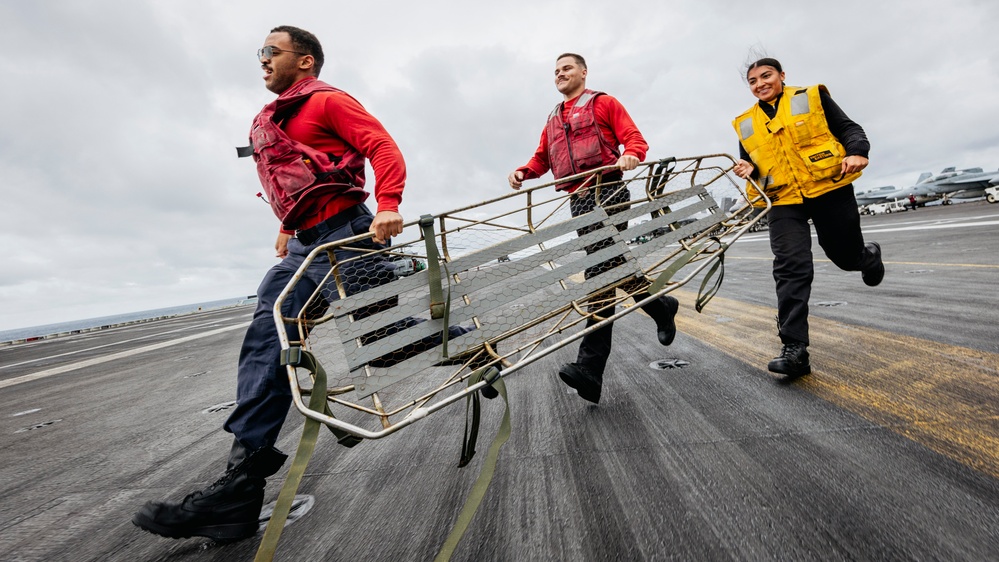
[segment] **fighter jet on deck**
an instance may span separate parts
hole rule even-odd
[[[889,195],[893,195],[897,197],[901,190],[892,185],[870,189],[866,191],[855,191],[855,195],[858,205],[866,205],[876,203],[884,202]]]
[[[862,207],[869,205],[888,202],[897,200],[902,201],[908,204],[910,195],[914,196],[917,205],[922,206],[929,202],[940,199],[942,196],[931,191],[928,187],[916,185],[908,188],[897,188],[894,186],[886,186],[875,188],[862,192],[856,192],[855,195],[858,205]]]
[[[947,167],[939,174],[935,176],[928,172],[921,174],[915,185],[907,189],[920,191],[937,195],[944,199],[943,204],[949,204],[951,198],[971,198],[984,196],[987,188],[999,186],[999,171],[985,172],[980,167],[957,170],[953,167]]]

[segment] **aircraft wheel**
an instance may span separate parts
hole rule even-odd
[[[986,200],[990,203],[994,203],[997,201],[996,196],[992,194],[988,194],[986,197]]]

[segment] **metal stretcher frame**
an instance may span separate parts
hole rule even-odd
[[[629,189],[629,201],[568,218],[569,194],[555,191],[553,181],[434,216],[432,235],[420,231],[420,220],[407,223],[403,234],[419,232],[421,237],[398,240],[389,248],[339,260],[336,253],[354,250],[371,235],[367,233],[318,247],[308,257],[274,304],[274,317],[283,350],[302,348],[321,358],[320,348],[337,348],[327,354],[326,371],[338,373],[339,387],[330,382],[325,411],[311,410],[306,403],[311,392],[294,365],[286,365],[295,407],[305,416],[340,431],[364,439],[381,439],[487,386],[491,380],[464,385],[474,371],[497,365],[504,379],[705,273],[709,278],[721,262],[726,248],[765,216],[771,205],[752,179],[750,196],[731,172],[736,161],[727,154],[714,154],[646,162],[617,181],[601,185],[602,174],[615,169],[603,168],[557,181],[581,180],[603,200],[600,190]],[[424,271],[349,295],[344,271],[370,257],[414,256],[413,248],[428,248],[422,258],[441,256]],[[284,317],[281,308],[314,259],[330,259],[330,272],[296,318]],[[476,329],[441,344],[409,354],[388,368],[371,368],[385,349],[402,350],[451,326],[471,322]],[[439,266],[451,313],[442,318],[426,317],[430,304],[430,271]],[[719,208],[707,188],[721,185],[734,187],[747,201],[730,214]],[[431,375],[441,382],[386,404],[381,394],[409,380],[425,381]],[[340,415],[374,418],[380,427],[372,429],[333,415],[334,407]],[[619,265],[580,281],[582,272],[616,258]],[[459,243],[477,242],[488,234],[503,237],[463,253]],[[627,289],[644,286],[650,295],[631,306],[615,308],[642,291]],[[422,322],[393,333],[385,328],[422,315]],[[357,312],[391,300],[392,305],[363,316]],[[381,329],[387,333],[366,344],[365,335]],[[589,253],[582,251],[600,240],[605,246]]]

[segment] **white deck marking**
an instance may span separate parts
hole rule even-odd
[[[230,331],[247,327],[251,322],[247,322],[184,337],[113,354],[78,362],[6,380],[0,382],[0,389],[64,373],[75,370],[100,364],[176,345],[201,338]]]
[[[971,217],[967,219],[941,220],[929,220],[922,223],[915,221],[901,224],[908,224],[911,226],[898,226],[875,228],[862,228],[864,235],[876,233],[941,229],[962,228],[999,225],[999,220],[991,220],[972,222],[966,222],[969,220],[975,220],[985,217]],[[736,244],[746,242],[752,242],[769,241],[769,235],[747,235],[736,241]],[[813,232],[812,237],[817,237]]]
[[[163,332],[158,332],[130,339],[63,353],[54,355],[50,355],[6,365],[0,365],[0,370],[40,361],[62,357],[108,347],[115,346],[172,333],[185,331],[189,331],[196,328],[218,324],[219,320],[215,320],[191,326],[187,326]],[[242,316],[253,316],[251,313]],[[93,334],[88,332],[87,335]]]
[[[992,221],[972,222],[959,222],[949,223],[929,224],[910,226],[883,228],[863,229],[864,233],[896,232],[901,231],[927,230],[987,226],[999,225],[999,220],[990,220]]]

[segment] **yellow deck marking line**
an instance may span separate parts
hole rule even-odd
[[[981,472],[999,478],[999,354],[955,346],[825,319],[813,315],[809,317],[811,341],[809,349],[813,373],[793,384],[834,404]],[[675,291],[684,304],[677,316],[678,330],[766,373],[766,364],[779,350],[773,309],[716,296],[703,314],[693,313],[694,292]]]
[[[999,269],[999,264],[981,264],[959,263],[921,262],[889,261],[885,260],[883,263],[889,265],[911,265],[931,267],[959,267],[976,268]],[[726,260],[768,261],[772,261],[773,257],[764,257],[734,256],[726,255]],[[831,260],[822,258],[814,258],[813,261],[818,262],[832,263]]]
[[[0,381],[0,389],[56,375],[75,370],[100,364],[147,352],[164,348],[195,340],[209,336],[247,327],[251,322],[246,322],[200,333],[176,339],[153,344],[135,349],[98,357],[34,373]]]

